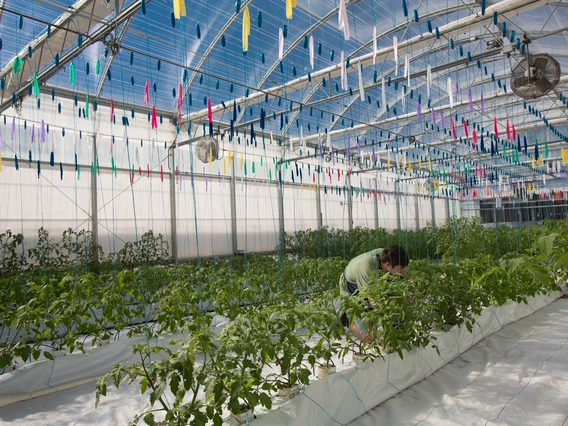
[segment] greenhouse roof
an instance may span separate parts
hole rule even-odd
[[[563,155],[568,133],[564,88],[568,82],[567,30],[568,1],[516,0],[498,2],[450,0],[400,0],[381,2],[374,0],[297,0],[292,0],[186,1],[187,15],[175,18],[173,0],[82,0],[78,1],[4,0],[0,2],[2,30],[2,112],[33,93],[35,77],[41,93],[70,97],[87,95],[103,104],[120,103],[122,109],[150,113],[151,108],[181,127],[179,144],[204,135],[210,101],[215,132],[235,130],[271,133],[275,139],[325,148],[328,142],[335,150],[348,150],[362,170],[373,170],[398,161],[407,178],[422,177],[433,168],[458,176],[465,168],[476,171],[466,176],[463,185],[478,186],[477,177],[502,176],[527,181],[542,180],[553,186],[565,179]],[[559,84],[541,96],[527,101],[511,91],[511,72],[526,57],[525,34],[531,55],[549,54],[560,64]],[[247,51],[243,37],[249,31]],[[372,38],[377,34],[376,55]],[[246,24],[247,13],[250,18],[250,30]],[[149,97],[145,103],[146,83]]]

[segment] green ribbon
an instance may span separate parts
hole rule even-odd
[[[14,61],[13,65],[12,66],[12,71],[15,73],[19,73],[21,69],[23,62],[23,60],[19,57],[17,57]]]
[[[39,97],[40,93],[38,78],[38,76],[37,71],[34,75],[33,90],[33,94],[37,97]]]
[[[73,62],[70,66],[69,71],[69,81],[73,87],[75,84],[75,68]]]

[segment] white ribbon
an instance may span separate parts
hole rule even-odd
[[[384,77],[381,77],[382,91],[382,106],[383,112],[385,112],[387,107],[386,100],[385,82]]]
[[[314,43],[313,36],[310,36],[309,41],[309,46],[310,62],[312,70],[314,69]]]
[[[280,61],[283,59],[284,45],[284,38],[282,28],[279,28],[279,59]]]
[[[428,98],[430,98],[431,94],[432,75],[431,74],[431,65],[428,65],[427,70],[427,90]]]
[[[453,108],[454,102],[452,87],[452,84],[451,77],[448,77],[447,82],[447,90],[449,98],[450,107]]]
[[[377,29],[375,25],[373,32],[373,62],[374,66],[376,63],[377,49],[378,51],[377,42]]]
[[[344,0],[339,0],[338,19],[338,26],[339,30],[343,29],[345,41],[350,39],[350,34],[348,21],[347,17],[346,8]]]
[[[398,40],[396,36],[394,36],[393,39],[393,49],[394,53],[395,69],[395,75],[398,76]]]

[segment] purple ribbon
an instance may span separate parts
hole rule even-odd
[[[442,128],[445,128],[444,119],[443,111],[440,107],[440,121]]]
[[[423,120],[422,119],[421,105],[419,99],[417,102],[417,116],[419,121]]]
[[[46,133],[45,130],[45,124],[43,119],[42,118],[40,132],[41,137],[41,141],[42,143],[45,142]]]
[[[348,137],[347,152],[347,158],[348,164],[350,161],[350,155],[351,145],[350,140],[350,136],[348,133]]]

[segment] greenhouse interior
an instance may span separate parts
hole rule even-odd
[[[568,425],[568,121],[568,0],[0,0],[0,424],[29,425],[543,425]]]

